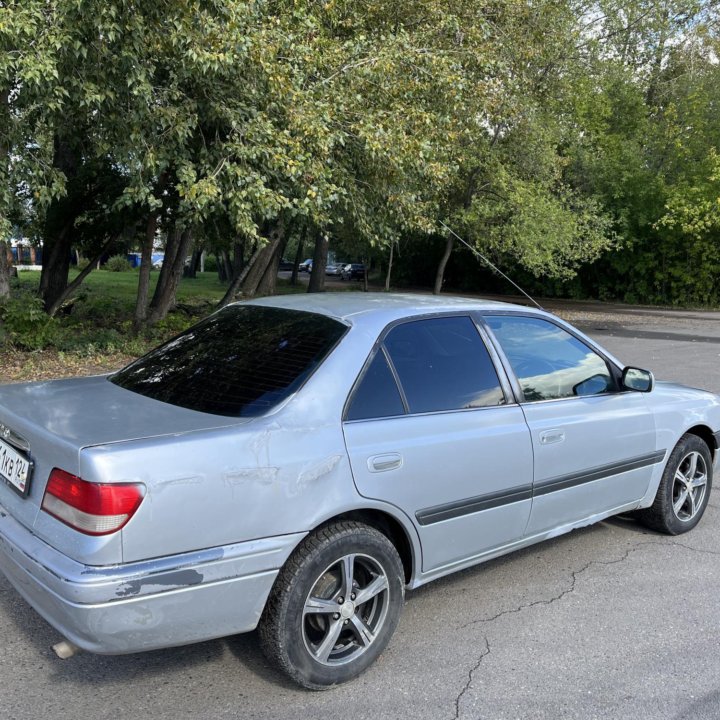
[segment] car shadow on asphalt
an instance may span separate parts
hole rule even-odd
[[[513,564],[521,564],[523,560],[531,557],[546,556],[549,560],[560,548],[571,552],[573,544],[577,543],[579,538],[599,534],[610,528],[616,528],[627,532],[630,540],[649,535],[660,537],[668,537],[664,534],[649,529],[630,516],[621,515],[610,517],[604,520],[528,546],[480,563],[438,579],[406,594],[406,603],[424,597],[426,593],[451,590],[477,578],[484,573],[506,567],[512,568]],[[618,550],[623,551],[626,546],[618,543]]]

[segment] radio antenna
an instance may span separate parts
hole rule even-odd
[[[497,267],[486,257],[462,238],[447,225],[442,221],[438,222],[442,226],[461,243],[466,247],[474,254],[481,259],[494,271],[510,283],[538,308],[544,311],[544,308],[517,284]]]

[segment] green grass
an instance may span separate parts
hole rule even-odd
[[[23,271],[13,283],[12,299],[0,305],[0,349],[17,349],[27,351],[37,351],[51,348],[57,351],[94,355],[112,353],[139,355],[160,342],[182,331],[198,320],[212,312],[225,294],[227,286],[219,281],[216,272],[198,273],[196,278],[182,278],[176,294],[177,306],[166,318],[139,336],[131,332],[137,293],[138,271],[115,272],[96,270],[87,276],[82,284],[54,319],[48,318],[37,295],[40,277],[40,271]],[[287,280],[278,279],[277,293],[304,292],[305,286],[290,286]],[[159,272],[152,272],[150,278],[149,298],[151,297],[159,276]],[[71,270],[69,281],[77,277],[77,271]]]
[[[21,272],[17,280],[13,282],[12,299],[0,308],[0,347],[35,351],[52,348],[58,351],[92,355],[112,353],[141,354],[159,342],[183,330],[212,311],[227,289],[218,279],[216,273],[199,273],[197,278],[183,278],[177,292],[178,307],[156,326],[140,336],[132,334],[132,323],[137,293],[138,271],[112,272],[97,269],[87,277],[66,306],[56,318],[50,319],[42,312],[37,293],[41,272],[35,271]],[[160,274],[153,272],[150,281],[150,298]],[[70,282],[76,277],[77,271],[70,272]]]
[[[110,272],[103,270],[97,270],[89,273],[75,295],[90,297],[111,297],[125,307],[134,308],[137,293],[138,277],[137,271],[121,272]],[[197,278],[182,278],[177,293],[178,302],[204,301],[217,303],[223,296],[227,287],[218,281],[217,273],[197,273]],[[18,286],[32,291],[39,286],[40,271],[25,271],[19,273]],[[150,278],[150,295],[152,295],[159,276],[159,272],[152,272]],[[68,280],[72,281],[79,274],[72,269]]]
[[[139,271],[114,272],[93,270],[56,318],[49,318],[44,312],[38,294],[40,271],[23,271],[12,282],[12,298],[0,303],[0,383],[105,372],[117,369],[188,327],[213,311],[226,292],[227,286],[219,281],[215,272],[198,273],[197,278],[182,278],[177,293],[177,307],[160,323],[139,335],[132,332]],[[279,278],[276,290],[278,294],[306,292],[306,284],[291,286],[288,281]],[[154,271],[150,278],[150,298],[160,275]],[[328,290],[358,290],[354,284]],[[71,270],[70,282],[77,276],[77,271]]]

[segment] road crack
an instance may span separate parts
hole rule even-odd
[[[621,557],[609,560],[592,560],[577,570],[571,570],[569,585],[552,597],[523,604],[515,608],[502,610],[494,615],[476,619],[459,626],[459,629],[465,629],[474,625],[490,623],[504,616],[519,613],[534,607],[553,604],[575,591],[576,585],[580,576],[594,566],[609,566],[624,563],[634,553],[647,546],[676,547],[698,553],[719,556],[720,552],[701,548],[696,548],[677,541],[656,541],[650,540],[637,543],[629,547]],[[475,664],[468,672],[467,681],[455,699],[455,711],[454,720],[459,720],[461,700],[471,688],[475,674],[491,651],[491,647],[487,636],[483,637],[485,649]]]
[[[484,638],[485,646],[485,650],[479,657],[476,663],[468,672],[467,682],[455,699],[455,711],[454,720],[459,720],[460,714],[460,705],[463,697],[469,690],[472,684],[474,674],[480,667],[485,657],[489,655],[491,651],[490,645],[487,637]]]
[[[507,609],[503,610],[492,616],[488,617],[478,618],[462,625],[459,629],[465,629],[474,625],[479,624],[490,623],[504,616],[518,613],[531,608],[544,605],[550,605],[564,598],[565,596],[574,592],[578,577],[594,565],[610,565],[622,563],[627,560],[630,555],[641,547],[647,544],[658,544],[656,543],[641,543],[628,549],[621,558],[606,561],[594,560],[588,563],[580,569],[571,571],[571,581],[569,585],[558,594],[552,597],[523,604],[515,608]]]
[[[608,566],[623,563],[635,552],[647,546],[678,547],[697,553],[719,556],[720,551],[697,548],[675,541],[662,542],[658,541],[643,541],[632,546],[619,558],[608,560],[592,560],[578,570],[572,570],[569,585],[557,594],[551,597],[523,604],[517,607],[503,610],[492,616],[478,618],[461,625],[459,629],[464,629],[479,624],[490,623],[506,615],[516,614],[537,606],[547,606],[557,602],[574,592],[578,578],[593,566]]]

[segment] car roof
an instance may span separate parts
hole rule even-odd
[[[438,313],[464,311],[503,310],[515,309],[540,314],[537,310],[523,306],[480,298],[472,299],[444,295],[406,294],[362,292],[327,292],[323,293],[307,293],[275,296],[246,301],[251,304],[310,312],[326,315],[347,322],[353,322],[364,316],[373,316],[378,320],[389,322],[400,318]]]

